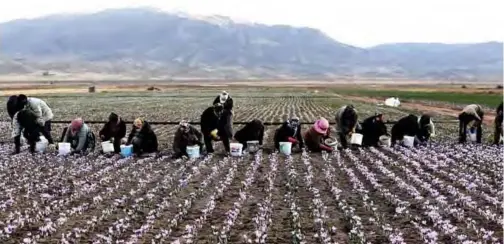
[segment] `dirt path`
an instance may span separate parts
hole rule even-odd
[[[405,108],[409,110],[413,110],[426,112],[427,111],[436,114],[454,117],[457,118],[460,112],[460,110],[444,107],[427,105],[419,103],[401,102],[400,108]],[[346,96],[341,95],[340,97],[347,99],[369,103],[383,103],[382,99],[373,98],[369,97],[351,96]],[[496,116],[495,112],[486,112],[484,119],[484,123],[488,125],[493,125]]]

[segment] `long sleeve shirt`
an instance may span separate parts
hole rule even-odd
[[[37,118],[37,122],[42,125],[47,121],[52,120],[54,115],[53,114],[51,109],[47,104],[47,103],[42,100],[38,98],[30,97],[26,106],[26,108],[30,110],[34,113]]]
[[[74,140],[76,140],[78,141],[77,145],[75,149],[76,151],[80,151],[84,148],[87,138],[89,131],[90,133],[90,128],[85,124],[83,124],[80,130],[74,135],[71,134],[71,129],[69,128],[66,133],[63,140],[65,142],[70,142]]]

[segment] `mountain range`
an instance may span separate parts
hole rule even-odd
[[[369,48],[363,48],[341,43],[317,29],[294,27],[286,25],[272,25],[238,22],[224,16],[196,16],[179,13],[171,13],[145,8],[107,10],[90,14],[52,15],[34,19],[19,19],[0,24],[0,74],[78,73],[119,74],[136,77],[172,78],[183,77],[242,78],[314,78],[361,77],[463,80],[502,80],[503,66],[503,42],[465,44],[417,43],[402,43],[384,44]]]

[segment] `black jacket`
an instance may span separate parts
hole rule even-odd
[[[134,126],[128,137],[127,144],[131,144],[133,140],[134,136],[135,137],[139,138],[142,142],[141,148],[145,151],[151,152],[158,151],[158,144],[157,137],[152,129],[150,125],[147,121],[144,121],[142,128],[139,130]]]
[[[200,120],[201,132],[205,135],[209,135],[211,131],[218,128],[219,124],[219,117],[218,115],[214,113],[214,107],[208,107],[202,114]]]
[[[232,120],[232,115],[230,110],[226,110],[225,108],[220,116],[218,123],[218,128],[217,126],[219,138],[220,137],[224,137],[231,138],[233,137]]]
[[[15,114],[15,113],[19,111],[17,101],[17,96],[13,95],[14,96],[10,96],[7,102],[7,110],[10,117],[12,119]]]
[[[183,152],[185,152],[187,146],[192,145],[202,145],[202,135],[195,127],[191,126],[189,126],[189,130],[187,133],[185,132],[180,128],[176,131],[173,143],[173,149],[175,153],[175,154],[179,154]]]
[[[37,123],[37,119],[36,115],[28,110],[23,109],[15,114],[18,125],[21,131],[23,131],[23,135],[27,140],[27,141],[30,146],[30,151],[34,152],[35,143],[40,140],[39,137],[43,128]],[[21,135],[14,136],[14,140],[16,153],[19,153],[21,144],[20,139]]]
[[[126,123],[121,119],[119,119],[119,124],[115,125],[117,126],[116,132],[112,131],[112,127],[114,122],[110,121],[107,122],[100,131],[99,134],[100,137],[103,137],[102,136],[107,140],[111,138],[122,138],[126,136]]]
[[[379,115],[377,115],[366,118],[361,124],[361,129],[355,132],[360,133],[363,135],[362,146],[378,146],[380,136],[387,135],[387,130],[386,126],[384,122],[380,120],[378,120]]]
[[[233,100],[230,95],[229,97],[228,95],[228,98],[224,104],[224,109],[228,110],[232,110],[233,108]],[[220,95],[218,95],[214,100],[213,105],[218,104],[216,103],[220,103]]]
[[[290,127],[288,122],[284,122],[280,128],[279,128],[275,131],[274,140],[275,148],[278,149],[279,147],[280,142],[287,142],[289,137],[293,137],[294,138],[298,141],[300,148],[304,148],[304,141],[303,137],[301,133],[301,125],[298,125],[296,131]]]
[[[234,137],[236,141],[242,142],[258,140],[259,141],[259,145],[263,145],[264,130],[264,126],[262,122],[259,120],[252,120],[252,121],[248,123],[241,129],[235,133]]]

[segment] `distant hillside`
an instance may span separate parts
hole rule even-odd
[[[172,14],[149,9],[120,9],[80,15],[56,15],[30,20],[16,20],[1,24],[0,47],[0,74],[40,72],[46,70],[71,73],[86,72],[161,77],[193,76],[230,77],[315,77],[348,76],[473,79],[478,78],[502,78],[502,43],[490,43],[459,45],[433,44],[390,44],[364,49],[337,42],[318,30],[309,28],[297,28],[281,25],[270,26],[259,24],[239,23],[223,16],[198,17],[180,14]]]

